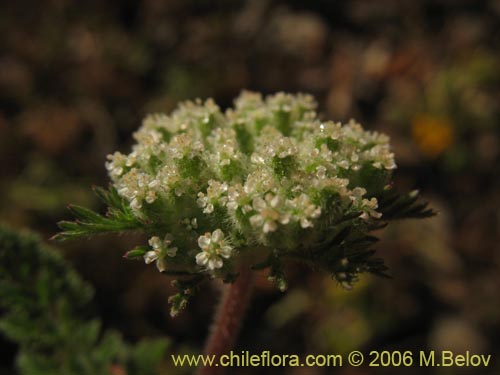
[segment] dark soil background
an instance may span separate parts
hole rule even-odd
[[[389,263],[394,280],[384,280],[365,275],[352,293],[343,291],[325,275],[310,272],[298,266],[290,266],[290,290],[282,295],[261,276],[237,349],[292,354],[346,353],[352,350],[450,350],[493,355],[493,364],[487,369],[361,369],[257,369],[262,374],[493,374],[500,370],[500,172],[498,166],[500,151],[500,0],[373,1],[171,0],[119,1],[19,0],[0,3],[0,220],[18,228],[30,228],[48,239],[57,231],[56,222],[70,216],[65,208],[69,202],[100,208],[89,187],[108,184],[104,166],[105,156],[115,150],[128,151],[132,141],[131,135],[147,112],[170,112],[179,100],[212,97],[225,109],[243,88],[272,94],[277,91],[306,92],[316,95],[323,117],[344,122],[354,117],[368,129],[386,132],[391,138],[397,161],[396,182],[403,190],[418,187],[440,215],[424,221],[399,223],[380,234],[384,240],[378,244],[379,254]],[[120,330],[128,340],[167,335],[174,341],[173,352],[200,352],[218,294],[218,285],[202,289],[190,307],[174,321],[168,315],[167,296],[172,293],[169,279],[141,263],[124,261],[120,255],[141,238],[110,236],[56,246],[96,290],[95,310],[109,327]],[[0,370],[10,373],[16,347],[0,337],[3,355]],[[164,374],[184,373],[165,360]],[[254,369],[241,369],[241,373],[255,373]]]

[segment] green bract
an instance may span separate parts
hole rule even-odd
[[[368,232],[381,226],[385,217],[427,216],[433,213],[422,205],[415,205],[416,195],[398,196],[388,187],[395,164],[388,137],[382,134],[364,131],[358,123],[351,121],[345,125],[319,119],[315,110],[317,105],[310,95],[293,95],[281,93],[263,98],[259,93],[243,92],[235,101],[235,106],[223,112],[212,100],[182,103],[171,115],[158,114],[147,117],[134,136],[137,142],[128,156],[117,152],[109,156],[106,164],[112,183],[110,191],[97,191],[111,209],[105,217],[79,207],[72,208],[81,221],[62,223],[62,237],[139,228],[149,234],[149,243],[126,254],[130,258],[143,258],[147,264],[154,262],[161,272],[189,275],[193,278],[178,283],[181,293],[173,298],[174,312],[184,305],[191,288],[207,277],[219,277],[227,281],[235,280],[235,266],[243,264],[257,268],[270,268],[270,275],[282,290],[285,286],[282,264],[283,257],[294,258],[328,271],[346,288],[350,288],[358,273],[365,271],[383,273],[386,269],[368,248],[375,240]]]

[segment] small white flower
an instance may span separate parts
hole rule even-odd
[[[148,242],[153,250],[148,251],[144,256],[145,263],[149,264],[156,260],[157,269],[161,272],[165,271],[166,267],[166,256],[175,257],[178,249],[177,247],[169,247],[172,242],[173,238],[171,234],[167,234],[163,240],[160,239],[160,237],[156,236],[151,237]]]
[[[250,217],[250,222],[253,227],[261,227],[263,232],[266,234],[277,230],[277,223],[286,224],[289,222],[289,214],[283,214],[278,211],[278,207],[281,203],[280,197],[271,193],[267,193],[264,198],[258,197],[253,200],[252,207],[257,213]]]
[[[196,263],[201,266],[205,267],[211,271],[222,268],[223,264],[223,258],[228,259],[232,254],[233,249],[230,245],[226,244],[222,230],[218,229],[211,233],[208,232],[198,238],[198,244],[202,251],[196,255]]]
[[[230,188],[229,187],[228,196],[228,200],[226,204],[226,208],[227,208],[229,212],[234,213],[239,206],[239,202],[242,196],[242,188],[240,184],[236,185],[238,186],[234,186]]]
[[[196,195],[198,196],[197,203],[200,208],[203,208],[203,213],[209,214],[214,212],[214,204],[224,205],[228,199],[225,195],[228,189],[228,185],[224,182],[222,183],[218,181],[214,180],[209,180],[208,183],[207,193],[200,192]]]
[[[208,198],[204,193],[200,192],[199,191],[198,196],[197,203],[200,208],[203,208],[203,213],[209,214],[213,212],[214,211],[214,207],[212,203],[209,203],[209,199]]]
[[[262,131],[259,138],[260,148],[261,152],[253,157],[255,161],[258,157],[260,162],[271,159],[276,156],[279,158],[285,158],[296,154],[298,150],[293,138],[283,136],[278,129],[272,126],[266,126]]]
[[[359,216],[365,220],[368,220],[370,217],[378,219],[382,217],[382,213],[381,213],[375,210],[378,208],[378,203],[377,199],[373,197],[369,200],[364,198],[361,202],[361,208],[364,212]]]
[[[108,160],[105,164],[106,169],[107,169],[110,176],[113,180],[118,179],[122,175],[124,171],[124,167],[127,162],[127,157],[119,152],[116,152],[107,156],[107,160]]]
[[[294,220],[299,222],[302,228],[306,228],[313,227],[313,222],[309,219],[314,219],[318,218],[321,214],[321,208],[311,203],[310,199],[308,195],[303,192],[301,195],[288,202],[288,204],[293,212],[294,212],[293,217]]]
[[[328,176],[326,176],[327,169],[323,166],[319,166],[317,167],[316,168],[316,177],[320,179],[324,179]]]

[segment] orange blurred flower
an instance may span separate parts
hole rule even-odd
[[[420,115],[415,117],[412,123],[412,136],[414,140],[421,152],[430,158],[435,158],[441,155],[454,141],[454,130],[449,120],[445,118],[441,118],[428,115]]]

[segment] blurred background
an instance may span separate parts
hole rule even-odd
[[[261,276],[238,343],[238,349],[293,354],[345,353],[351,350],[452,350],[494,355],[489,369],[353,369],[258,369],[261,374],[494,374],[500,367],[500,188],[500,0],[373,1],[174,0],[117,1],[19,0],[1,2],[0,9],[0,221],[17,228],[31,228],[47,239],[57,232],[56,221],[70,217],[65,208],[70,202],[101,209],[89,187],[108,184],[104,163],[106,155],[116,150],[129,152],[133,134],[146,113],[171,111],[179,100],[212,97],[225,109],[243,88],[272,94],[277,91],[306,92],[316,95],[323,118],[344,121],[355,118],[368,129],[382,131],[391,136],[398,166],[394,179],[401,189],[419,188],[439,214],[436,218],[396,224],[383,231],[377,249],[392,270],[393,281],[364,276],[351,293],[342,290],[326,276],[295,265],[290,265],[290,290],[282,295]],[[141,263],[122,260],[121,255],[142,238],[109,236],[75,243],[54,244],[96,290],[95,309],[107,327],[119,330],[132,342],[144,337],[169,336],[173,342],[171,353],[200,353],[218,295],[219,285],[205,285],[188,309],[176,319],[169,318],[167,296],[173,293],[169,279]],[[17,346],[0,337],[3,354],[1,369],[11,369]],[[174,369],[167,358],[161,373],[172,374],[190,373],[189,369]],[[242,374],[256,371],[241,369]]]

